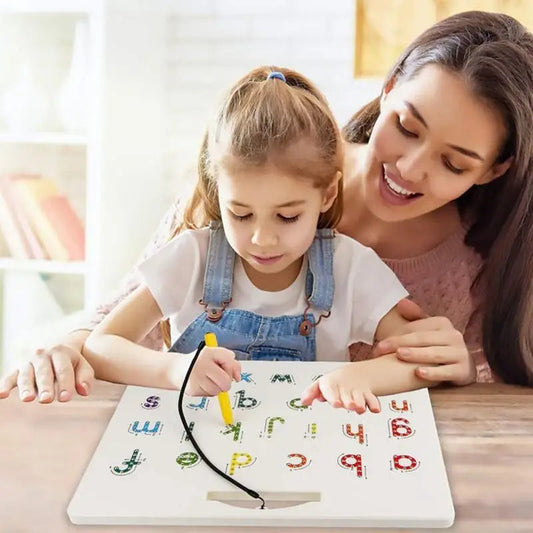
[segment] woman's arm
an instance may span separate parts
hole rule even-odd
[[[55,399],[59,401],[69,401],[76,392],[82,395],[89,395],[95,375],[91,366],[81,354],[84,343],[89,334],[123,299],[137,288],[140,281],[135,267],[124,278],[116,292],[109,297],[107,301],[97,307],[94,313],[75,330],[70,332],[50,346],[43,346],[35,350],[34,354],[26,361],[22,361],[13,369],[0,378],[0,399],[7,398],[12,390],[18,386],[21,401],[32,401],[36,398],[42,403],[50,403]],[[169,237],[182,219],[182,203],[176,199],[161,221],[151,240],[139,258],[139,262],[152,255],[166,243]],[[140,342],[145,346],[158,350],[164,346],[159,325],[155,325]]]

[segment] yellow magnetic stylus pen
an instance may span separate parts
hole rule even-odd
[[[223,419],[226,425],[233,424],[233,415],[229,396],[228,392],[224,391],[218,394],[218,399]],[[218,347],[216,336],[213,332],[209,332],[204,335],[204,340],[207,347]]]

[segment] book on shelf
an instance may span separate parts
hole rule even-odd
[[[54,195],[46,197],[41,200],[41,208],[56,232],[59,239],[67,251],[70,260],[83,260],[85,255],[85,237],[83,225],[65,195]]]
[[[61,193],[55,181],[38,175],[26,175],[20,174],[9,176],[8,183],[11,190],[13,200],[24,214],[35,239],[41,250],[41,258],[46,257],[56,261],[84,260],[85,233],[82,221],[72,207],[67,197]],[[37,259],[38,249],[35,247],[32,251]]]
[[[2,231],[0,231],[0,258],[7,257],[11,256],[11,254],[6,240],[5,239]]]
[[[29,218],[17,200],[16,193],[12,186],[12,178],[7,176],[0,178],[0,192],[8,206],[19,229],[23,236],[30,258],[37,259],[47,259],[48,257],[32,228]],[[23,175],[29,177],[36,177],[33,175]]]
[[[23,234],[18,226],[14,215],[5,199],[3,194],[0,191],[0,232],[2,235],[2,239],[8,252],[8,255],[16,259],[26,259],[31,258],[28,247]]]

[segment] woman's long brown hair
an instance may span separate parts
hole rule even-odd
[[[485,264],[475,283],[483,282],[484,291],[483,347],[491,368],[506,382],[533,386],[533,132],[533,35],[512,17],[501,14],[473,11],[457,14],[437,23],[422,34],[405,50],[386,78],[384,87],[393,80],[396,84],[414,77],[426,65],[435,64],[462,75],[473,92],[501,114],[506,124],[507,135],[495,164],[513,156],[513,163],[505,174],[487,185],[472,187],[457,200],[460,214],[474,221],[464,241],[482,255]],[[366,143],[380,112],[378,97],[353,116],[343,129],[345,140],[355,143]]]

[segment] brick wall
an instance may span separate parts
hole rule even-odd
[[[168,89],[166,107],[168,111],[166,144],[169,201],[190,178],[201,137],[221,92],[233,83],[248,70],[261,64],[272,64],[294,68],[308,76],[325,94],[341,126],[353,112],[379,92],[380,80],[353,80],[354,0],[173,0],[168,3],[171,11],[167,29],[168,50],[166,81]]]

